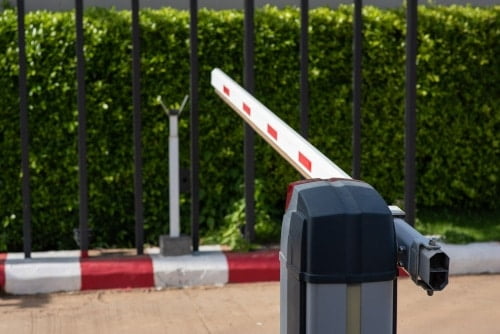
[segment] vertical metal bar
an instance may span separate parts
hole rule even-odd
[[[24,0],[17,0],[18,41],[19,53],[19,87],[20,109],[20,125],[21,147],[22,190],[23,210],[23,248],[25,258],[30,258],[32,246],[31,207],[30,177],[29,162],[29,135],[28,112],[27,73],[25,39],[25,23],[24,19],[25,13]]]
[[[308,43],[309,11],[309,0],[301,0],[300,9],[301,16],[300,31],[300,113],[301,135],[307,139],[308,135],[309,92],[308,73],[308,58],[309,52]]]
[[[418,0],[408,0],[407,5],[407,23],[406,46],[406,97],[405,120],[405,193],[404,197],[405,205],[406,221],[413,227],[415,223],[416,200],[415,202],[416,175],[415,160],[416,152],[416,73],[417,35],[417,10]]]
[[[245,124],[244,153],[245,194],[245,213],[246,221],[245,236],[248,241],[253,241],[255,237],[255,201],[254,197],[255,189],[255,157],[254,150],[255,134],[252,128],[247,124]],[[244,86],[249,93],[253,95],[255,86],[254,81],[254,0],[244,0],[244,53],[243,57],[244,63]]]
[[[83,0],[76,0],[75,7],[76,39],[77,73],[77,81],[78,129],[78,154],[79,176],[79,230],[81,253],[82,257],[88,257],[88,186],[87,163],[86,159],[87,153],[86,139],[87,131],[87,116],[85,106],[85,63],[83,47],[84,46],[83,23]]]
[[[144,233],[143,203],[142,198],[143,193],[142,178],[142,156],[141,133],[141,111],[140,88],[140,37],[139,14],[139,0],[132,0],[132,85],[133,107],[133,120],[134,164],[134,200],[135,222],[135,243],[137,254],[143,255]]]
[[[354,0],[354,23],[353,27],[354,31],[353,38],[353,52],[354,56],[353,65],[353,123],[352,146],[353,157],[352,164],[352,177],[356,179],[361,179],[361,165],[361,100],[362,68],[362,0]]]
[[[190,106],[191,112],[190,116],[191,128],[190,134],[191,148],[190,152],[191,168],[191,215],[192,243],[193,251],[198,251],[199,245],[199,178],[198,176],[199,170],[199,100],[198,88],[199,82],[198,43],[198,0],[190,0],[190,65],[191,69],[190,74]]]

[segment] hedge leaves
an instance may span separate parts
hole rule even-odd
[[[419,7],[418,102],[417,199],[420,206],[435,207],[499,208],[500,124],[500,8],[452,7]],[[28,66],[30,149],[34,249],[73,248],[72,229],[78,226],[78,183],[76,81],[74,13],[33,12],[26,16],[26,31]],[[89,224],[95,231],[95,246],[132,246],[134,241],[131,70],[131,21],[129,12],[98,9],[87,10],[84,18],[88,124]],[[242,53],[243,13],[239,11],[213,11],[202,9],[199,16],[201,190],[200,188],[202,233],[211,234],[220,229],[225,217],[241,209],[243,174],[243,123],[214,93],[209,83],[211,68],[219,67],[241,83],[243,66]],[[403,197],[405,29],[404,9],[387,10],[365,7],[364,11],[362,134],[362,178],[373,185],[390,203]],[[188,12],[166,9],[141,11],[143,149],[144,169],[145,240],[156,245],[158,236],[168,231],[168,120],[157,102],[158,95],[173,106],[189,93],[189,17]],[[310,141],[345,170],[350,171],[351,147],[352,6],[335,10],[320,8],[310,12]],[[0,191],[0,249],[13,251],[22,249],[22,233],[17,45],[16,13],[6,9],[0,15]],[[256,11],[256,97],[293,127],[299,128],[299,9],[266,7]],[[278,232],[287,184],[301,177],[259,138],[256,142],[256,174],[259,184],[259,231]],[[187,110],[180,118],[181,166],[189,167],[189,115]],[[189,233],[189,194],[182,194],[183,232]]]

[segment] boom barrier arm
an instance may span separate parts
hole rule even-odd
[[[306,178],[320,178],[324,179],[333,178],[338,178],[351,179],[351,177],[340,168],[278,117],[222,71],[216,68],[211,72],[211,83],[218,95],[242,117],[253,129]]]
[[[353,179],[305,139],[222,71],[216,68],[211,71],[211,84],[215,89],[216,93],[244,119],[253,129],[306,178],[330,179],[334,178]],[[433,291],[440,291],[447,285],[448,281],[449,258],[434,241],[423,236],[400,218],[404,218],[404,213],[398,207],[390,206],[389,208],[393,215],[398,248],[398,261],[408,272],[417,285],[421,286],[431,295]]]

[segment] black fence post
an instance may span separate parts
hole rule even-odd
[[[362,0],[354,0],[353,49],[354,60],[353,61],[353,121],[352,148],[353,155],[352,166],[352,177],[356,179],[361,179],[361,104],[362,92],[361,88],[362,82]]]
[[[309,12],[309,0],[301,0],[300,9],[301,16],[300,23],[300,114],[301,134],[304,138],[308,139],[308,129],[309,123],[308,119],[309,105],[309,93],[308,70],[309,61],[308,63],[309,49],[308,44]]]
[[[88,185],[87,164],[86,158],[87,156],[87,146],[86,142],[87,130],[87,116],[85,106],[85,63],[83,47],[84,47],[83,22],[83,0],[76,0],[75,7],[76,39],[77,73],[77,87],[78,123],[78,155],[79,177],[79,234],[81,253],[82,258],[88,256]]]
[[[198,0],[190,0],[190,64],[191,68],[190,73],[190,110],[191,108],[190,119],[191,126],[190,135],[191,147],[190,151],[191,169],[191,190],[191,217],[192,243],[193,251],[198,251],[199,247],[199,158],[199,99],[198,88],[199,82],[198,43]]]
[[[141,113],[140,84],[141,69],[140,68],[140,42],[139,9],[139,0],[132,0],[132,85],[133,107],[133,131],[134,153],[134,191],[135,225],[135,243],[137,254],[143,255],[144,235],[143,199],[142,156],[141,133]]]
[[[246,122],[244,125],[245,130],[244,145],[244,164],[245,186],[245,215],[246,219],[245,236],[248,241],[253,241],[255,237],[255,201],[254,197],[255,189],[255,157],[254,150],[255,134],[253,130]],[[255,86],[254,79],[254,0],[244,0],[244,53],[243,57],[244,61],[244,86],[249,93],[253,95]]]
[[[19,79],[20,117],[21,154],[22,185],[23,217],[23,248],[25,258],[31,258],[32,242],[32,232],[31,219],[32,221],[31,206],[30,175],[29,162],[29,129],[28,106],[27,77],[26,45],[25,40],[25,13],[24,0],[17,0],[17,7],[18,39],[19,54],[18,58],[19,64]]]
[[[415,202],[416,175],[416,100],[416,77],[417,31],[417,10],[418,0],[407,0],[407,23],[406,46],[406,97],[405,120],[405,193],[404,198],[405,206],[406,220],[410,225],[414,226],[415,222],[416,200]]]

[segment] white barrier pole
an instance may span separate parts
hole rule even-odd
[[[179,149],[178,126],[178,120],[179,114],[177,110],[171,110],[169,114],[169,205],[170,227],[170,237],[180,237],[180,214],[179,195],[180,191],[179,182]]]
[[[180,203],[179,199],[180,195],[180,184],[179,177],[180,179],[179,166],[179,149],[178,126],[178,119],[189,97],[186,94],[179,110],[172,109],[168,109],[159,96],[158,100],[165,112],[169,117],[169,144],[168,142],[169,150],[169,198],[170,238],[176,238],[180,237]]]
[[[276,150],[306,178],[320,178],[324,179],[333,178],[338,178],[351,179],[351,177],[341,169],[271,111],[251,95],[222,71],[219,69],[214,69],[211,74],[211,83],[218,95],[229,105],[265,140]]]

